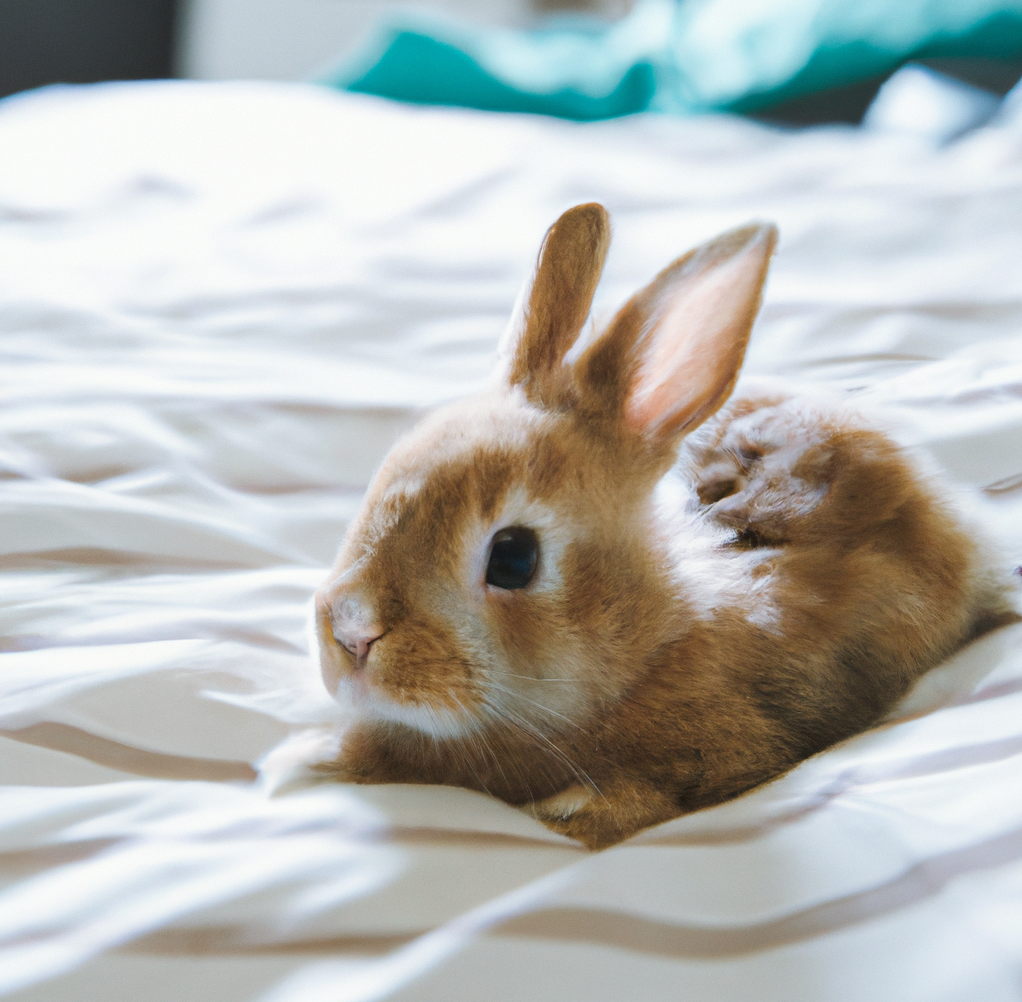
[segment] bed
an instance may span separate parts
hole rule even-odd
[[[782,238],[746,367],[749,378],[793,381],[873,411],[963,492],[1008,571],[1022,560],[1022,115],[1012,101],[988,124],[947,145],[904,133],[831,126],[789,133],[730,116],[640,116],[592,124],[405,105],[299,84],[162,83],[48,89],[0,102],[0,618],[0,992],[20,1002],[207,999],[270,1002],[593,999],[1016,1001],[1022,978],[1022,625],[992,631],[933,672],[888,721],[730,804],[673,821],[595,855],[487,796],[450,788],[327,785],[271,796],[252,766],[285,736],[335,714],[307,654],[306,610],[375,466],[392,441],[428,407],[483,385],[509,312],[545,227],[569,204],[597,199],[612,211],[616,235],[596,309],[606,313],[684,248],[750,218],[776,220]]]

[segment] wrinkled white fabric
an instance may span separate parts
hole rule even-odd
[[[506,319],[547,224],[568,205],[596,198],[612,211],[616,236],[595,313],[604,314],[691,244],[751,218],[776,220],[783,234],[747,365],[748,379],[770,376],[875,412],[966,494],[1008,572],[1022,560],[1022,121],[1008,113],[946,148],[915,136],[832,128],[785,134],[732,118],[638,118],[593,124],[400,106],[300,85],[158,83],[49,90],[0,103],[0,896],[0,991],[20,1000],[205,999],[304,1002],[377,999],[926,1000],[1018,999],[1022,962],[1022,627],[993,632],[932,673],[889,723],[835,748],[739,801],[667,824],[595,857],[486,796],[449,788],[329,786],[270,798],[249,765],[296,727],[336,714],[307,655],[306,609],[378,459],[423,408],[485,384]]]

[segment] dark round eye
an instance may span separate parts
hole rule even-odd
[[[529,528],[514,526],[499,530],[493,537],[486,574],[486,583],[506,590],[521,589],[528,585],[535,573],[538,561],[538,540],[536,534]]]

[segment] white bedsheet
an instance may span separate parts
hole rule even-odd
[[[753,217],[778,221],[782,236],[747,372],[789,380],[875,408],[956,483],[985,489],[976,510],[1008,569],[1022,561],[1022,118],[1003,118],[944,149],[919,138],[836,128],[786,134],[734,119],[639,118],[596,124],[405,107],[298,85],[162,83],[50,90],[0,103],[0,815],[0,992],[28,1000],[476,1000],[1017,1000],[1022,991],[1022,626],[991,633],[932,674],[891,723],[845,743],[737,802],[670,823],[595,856],[486,796],[445,788],[331,786],[271,799],[254,781],[250,764],[293,729],[333,712],[306,654],[305,610],[377,461],[419,409],[481,385],[517,290],[547,224],[569,204],[597,198],[611,210],[617,230],[599,303],[606,311],[690,244]]]

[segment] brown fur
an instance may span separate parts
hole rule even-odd
[[[891,440],[846,415],[828,415],[795,399],[740,400],[717,413],[737,379],[776,234],[769,226],[737,230],[679,259],[633,299],[571,366],[562,361],[588,314],[610,234],[603,208],[584,205],[565,214],[547,235],[530,292],[511,334],[503,389],[434,414],[395,448],[375,479],[316,605],[324,681],[354,699],[357,720],[343,732],[339,754],[319,768],[352,781],[443,783],[487,791],[597,849],[649,825],[734,797],[833,743],[872,725],[927,671],[1008,607],[1004,587],[991,579],[975,542]],[[526,524],[540,537],[539,569],[529,587],[507,591],[484,584],[486,553],[494,530]],[[681,469],[688,470],[688,498],[666,508],[655,492]],[[338,639],[360,629],[371,646],[361,663]]]

